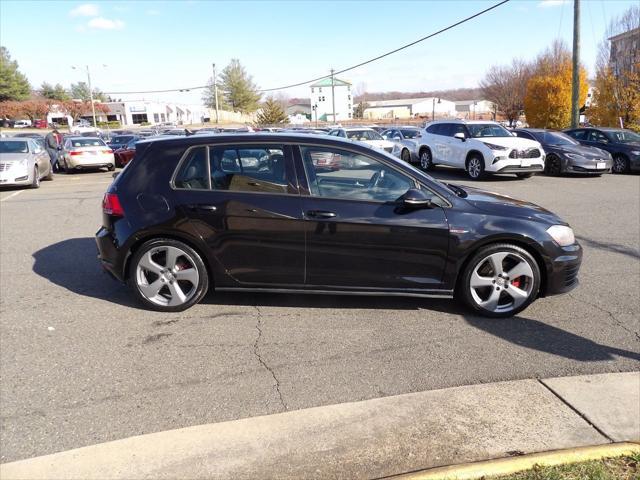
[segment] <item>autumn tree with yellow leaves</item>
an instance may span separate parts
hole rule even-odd
[[[524,108],[527,122],[531,127],[538,128],[563,129],[569,127],[571,122],[572,70],[572,58],[571,53],[564,42],[557,40],[548,49],[538,56],[531,68],[531,75],[526,85],[526,92],[524,100]],[[584,67],[580,67],[579,101],[581,106],[585,102],[588,90],[587,73]]]

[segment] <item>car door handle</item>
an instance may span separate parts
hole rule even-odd
[[[191,210],[197,210],[202,211],[213,212],[217,211],[217,207],[215,205],[199,204],[193,204],[195,205],[190,205],[187,207]]]
[[[333,218],[337,216],[337,214],[333,212],[328,211],[310,210],[311,211],[307,211],[306,215],[309,217],[316,218]]]

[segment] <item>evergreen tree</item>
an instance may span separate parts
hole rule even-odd
[[[276,100],[272,97],[268,97],[257,115],[256,124],[261,126],[287,124],[288,122],[288,117],[282,107],[281,103]]]
[[[53,100],[64,101],[69,100],[69,95],[61,84],[57,83],[54,87],[46,82],[43,82],[41,86],[41,95],[45,98]]]
[[[12,60],[8,51],[5,47],[0,47],[0,102],[12,100],[24,100],[29,99],[31,87],[25,75],[18,71],[18,63],[14,60]]]
[[[242,66],[238,59],[233,59],[221,73],[221,90],[225,101],[233,111],[244,113],[248,113],[255,112],[259,107],[259,101],[261,96],[251,77]]]
[[[75,84],[71,84],[70,91],[72,100],[73,99],[85,101],[90,101],[90,93],[88,85],[86,82],[79,82]],[[107,101],[105,96],[99,89],[95,88],[93,90],[93,96],[94,100],[99,101]]]

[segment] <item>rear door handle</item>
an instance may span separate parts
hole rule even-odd
[[[333,212],[327,211],[311,210],[306,213],[308,217],[317,218],[333,218],[337,216],[337,214]]]
[[[199,204],[195,204],[193,205],[189,205],[188,209],[193,210],[197,210],[202,211],[213,212],[217,211],[217,207],[215,205]]]

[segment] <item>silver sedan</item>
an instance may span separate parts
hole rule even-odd
[[[394,142],[393,154],[408,163],[414,163],[419,161],[418,149],[419,145],[419,139],[421,136],[421,128],[409,126],[407,127],[395,127],[387,130],[382,133],[384,139]]]
[[[31,138],[13,138],[9,137],[0,139],[0,186],[18,186],[22,185],[37,188],[40,186],[40,179],[52,180],[53,176],[49,154]]]

